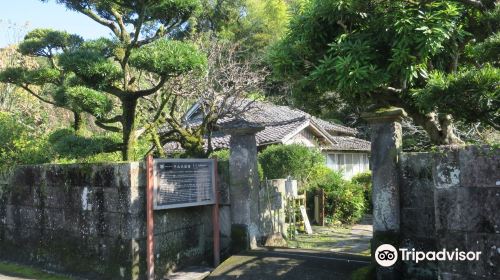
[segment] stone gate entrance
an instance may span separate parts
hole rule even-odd
[[[422,261],[418,263],[413,260],[401,260],[391,267],[377,266],[377,279],[497,279],[500,275],[500,200],[500,151],[498,147],[481,146],[453,147],[441,147],[432,152],[422,153],[405,153],[401,151],[401,120],[404,115],[403,109],[393,108],[364,116],[371,123],[372,133],[372,159],[374,218],[374,237],[372,243],[372,254],[380,244],[390,244],[399,249],[423,251],[455,250],[481,252],[481,258],[477,261]]]

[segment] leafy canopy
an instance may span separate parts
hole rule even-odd
[[[283,77],[292,83],[295,100],[302,104],[324,98],[332,91],[339,93],[340,97],[349,103],[381,106],[392,105],[405,108],[415,120],[427,120],[424,115],[435,111],[449,113],[465,121],[481,121],[492,124],[498,121],[497,98],[499,74],[494,68],[498,66],[498,36],[499,6],[486,1],[480,6],[469,4],[473,1],[388,1],[336,0],[331,1],[313,0],[308,2],[292,18],[287,36],[274,47],[269,56],[276,77]],[[466,117],[459,112],[465,102],[473,102]],[[474,97],[459,100],[463,92],[473,92]],[[440,83],[438,79],[445,79],[450,81]],[[479,81],[489,84],[478,85]],[[444,100],[456,100],[448,103]]]
[[[47,56],[51,65],[67,75],[58,86],[59,102],[64,101],[79,109],[96,117],[96,124],[105,130],[122,133],[123,142],[121,147],[124,161],[130,159],[134,153],[136,139],[147,126],[146,120],[136,117],[139,99],[158,93],[170,78],[193,71],[201,74],[206,64],[206,57],[193,44],[181,40],[189,34],[196,18],[202,10],[200,0],[136,0],[128,1],[105,0],[93,1],[56,0],[70,9],[83,14],[100,24],[110,29],[114,38],[84,41],[73,35],[53,36],[46,32],[39,31],[26,38],[26,49]],[[57,53],[49,49],[54,46],[61,47]],[[162,112],[152,112],[153,116],[160,116]]]

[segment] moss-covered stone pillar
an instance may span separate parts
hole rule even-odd
[[[236,120],[224,125],[225,132],[231,134],[230,145],[230,158],[229,162],[230,184],[231,222],[231,243],[232,251],[236,252],[257,247],[257,241],[260,236],[259,223],[258,195],[259,191],[259,180],[257,164],[257,156],[256,133],[264,128],[259,125],[241,120]]]
[[[364,118],[370,123],[371,137],[371,161],[373,193],[372,195],[373,203],[373,223],[372,258],[378,246],[382,244],[392,244],[397,250],[399,243],[400,221],[400,200],[398,176],[398,159],[402,144],[402,135],[401,120],[406,114],[402,108],[390,107],[376,110],[375,112],[364,114]],[[384,267],[377,265],[377,279],[382,279],[387,280],[394,279],[398,279],[399,270],[397,264],[390,267]]]

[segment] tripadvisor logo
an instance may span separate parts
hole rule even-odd
[[[397,251],[395,247],[389,244],[382,244],[376,249],[375,254],[375,259],[378,264],[384,267],[388,267],[393,265],[397,262],[398,256]]]
[[[471,251],[467,252],[456,249],[451,251],[444,249],[437,251],[430,251],[426,252],[420,251],[416,251],[414,248],[410,250],[405,248],[399,248],[400,253],[399,256],[402,261],[413,261],[416,263],[426,260],[433,261],[478,261],[482,252],[478,251],[475,252]],[[398,259],[398,250],[393,246],[389,244],[382,244],[375,250],[375,259],[378,264],[384,267],[388,267],[394,265]]]

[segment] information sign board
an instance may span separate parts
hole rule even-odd
[[[153,169],[154,185],[154,210],[177,208],[215,204],[215,160],[209,159],[154,159]]]

